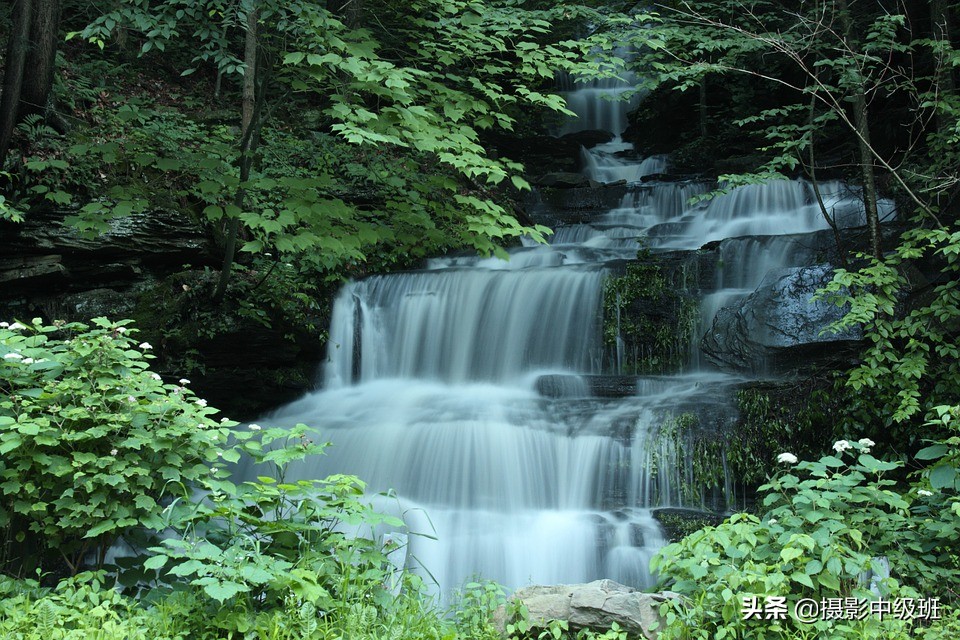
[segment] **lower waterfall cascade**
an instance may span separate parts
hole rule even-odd
[[[614,372],[603,341],[602,286],[614,263],[634,258],[641,247],[653,252],[693,250],[715,240],[724,266],[713,283],[703,283],[698,331],[705,331],[720,308],[738,303],[773,269],[804,264],[808,258],[797,236],[828,228],[808,181],[782,180],[737,188],[712,199],[694,203],[690,199],[716,187],[708,182],[657,179],[669,169],[666,157],[638,158],[618,139],[583,152],[584,174],[601,182],[628,181],[621,204],[593,216],[588,222],[558,226],[548,245],[531,245],[510,250],[510,260],[476,257],[435,258],[419,271],[369,277],[344,286],[335,300],[322,388],[278,410],[267,419],[277,425],[309,424],[333,444],[326,455],[293,466],[288,478],[320,478],[335,472],[358,475],[371,491],[390,491],[394,497],[378,499],[378,506],[401,513],[407,525],[406,565],[428,571],[444,595],[477,575],[513,589],[529,584],[579,583],[606,577],[642,589],[655,584],[647,563],[666,540],[652,510],[662,506],[732,508],[729,488],[716,497],[692,496],[683,489],[692,474],[692,461],[658,430],[687,409],[733,419],[732,387],[743,379],[708,368],[693,348],[688,365],[681,374],[638,376],[635,392],[619,397],[597,397],[591,392],[590,379]],[[864,217],[856,189],[834,181],[820,185],[821,196],[840,226],[861,225]],[[893,215],[892,203],[883,202],[884,214]],[[607,113],[603,121],[621,122]]]

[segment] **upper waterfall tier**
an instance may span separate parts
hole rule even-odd
[[[599,307],[603,274],[598,265],[562,268],[498,269],[446,269],[371,278],[344,286],[335,303],[331,326],[329,362],[325,373],[328,388],[356,382],[399,377],[422,378],[454,382],[473,380],[508,381],[530,370],[548,368],[585,372],[596,371],[599,354]]]
[[[691,204],[691,198],[708,192],[713,185],[701,182],[655,183],[633,187],[624,197],[619,207],[597,216],[586,225],[572,225],[559,228],[551,240],[553,244],[581,244],[596,248],[616,248],[635,251],[642,246],[654,249],[696,249],[710,242],[737,237],[800,234],[828,229],[824,209],[840,229],[866,224],[860,189],[837,181],[822,182],[819,186],[823,209],[817,199],[813,185],[809,181],[781,179],[759,184],[742,186],[708,200]],[[894,202],[885,199],[878,202],[883,220],[890,220],[895,216]]]
[[[592,80],[586,83],[576,83],[565,77],[560,84],[569,110],[578,116],[566,121],[560,131],[560,135],[587,130],[598,130],[609,131],[619,138],[628,125],[627,114],[637,106],[640,95],[637,90],[637,77],[630,72],[623,78],[605,78]]]

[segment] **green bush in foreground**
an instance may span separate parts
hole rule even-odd
[[[800,462],[790,453],[782,453],[777,460],[791,468],[759,489],[766,512],[760,517],[739,513],[717,527],[708,527],[664,548],[651,563],[660,573],[662,584],[685,597],[662,606],[665,623],[661,639],[784,638],[904,638],[908,637],[947,638],[956,627],[956,612],[951,619],[949,610],[960,583],[956,541],[960,532],[960,500],[955,479],[960,439],[955,437],[922,450],[920,457],[935,461],[914,486],[904,489],[884,476],[904,466],[902,462],[883,462],[868,453],[873,443],[867,439],[854,443],[841,440],[834,444],[835,453],[814,462]],[[861,619],[817,619],[801,622],[793,614],[793,606],[802,599],[856,598],[864,602],[902,598],[922,599],[940,597],[944,619],[925,629],[926,620],[901,620],[893,615],[866,615]],[[745,619],[744,608],[749,600],[762,603],[769,597],[785,598],[786,615]],[[942,424],[956,430],[957,407],[939,407]],[[889,560],[893,577],[883,577],[881,558]]]
[[[58,555],[73,574],[92,551],[100,564],[117,537],[135,528],[163,529],[163,503],[189,497],[197,483],[223,474],[219,459],[237,459],[237,454],[222,448],[229,434],[228,423],[218,423],[210,417],[217,412],[190,392],[184,380],[170,384],[149,369],[150,344],[137,342],[127,320],[114,323],[99,317],[91,327],[80,323],[45,325],[37,318],[29,325],[0,323],[0,531],[6,531],[7,544],[0,548],[0,563],[26,568],[51,565]]]

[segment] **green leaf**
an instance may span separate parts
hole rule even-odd
[[[936,444],[920,450],[915,457],[920,460],[933,460],[941,458],[949,452],[948,446],[944,444]]]
[[[804,585],[811,589],[816,588],[810,576],[805,573],[797,572],[791,573],[791,577],[794,581]]]
[[[111,519],[106,519],[88,530],[84,536],[86,538],[96,537],[107,532],[117,530],[117,523]]]
[[[222,603],[238,594],[250,590],[246,586],[238,583],[228,581],[220,582],[204,585],[203,590],[209,597]]]
[[[143,567],[147,569],[154,570],[162,568],[168,561],[168,557],[163,555],[156,555],[150,557],[143,563]]]
[[[786,547],[780,551],[780,555],[781,559],[785,562],[789,562],[803,555],[803,550],[799,549],[795,547]]]
[[[940,489],[953,488],[956,482],[957,474],[956,468],[948,464],[940,464],[932,469],[929,476],[931,486],[936,489]]]
[[[837,577],[829,573],[820,573],[817,577],[819,583],[824,587],[831,590],[839,592],[840,590],[840,584]]]

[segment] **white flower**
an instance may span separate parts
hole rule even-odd
[[[258,431],[262,429],[262,427],[257,424],[253,423],[248,426],[248,428],[253,431]]]
[[[116,328],[116,332],[121,334],[126,332],[127,330],[126,328],[121,326]]]
[[[162,380],[162,378],[159,374],[155,373],[151,373],[151,377],[155,380],[158,381]]]
[[[198,423],[197,428],[202,430],[205,429],[206,429],[206,425],[202,423]]]
[[[851,444],[846,440],[840,440],[834,443],[833,448],[837,453],[840,453],[851,448]]]
[[[4,359],[13,360],[20,360],[24,357],[20,354],[15,352],[11,352],[3,355]]]
[[[18,322],[14,322],[13,324],[9,325],[9,329],[12,330],[17,330],[26,329],[26,326]]]
[[[777,461],[780,463],[794,464],[798,462],[797,457],[791,453],[785,452],[777,455]]]
[[[152,349],[152,345],[146,342],[143,342],[138,345],[141,350],[148,350]]]
[[[130,403],[132,404],[137,402],[136,398],[134,396],[130,395],[128,395],[126,399],[128,403]]]
[[[922,497],[929,497],[933,495],[933,492],[932,492],[928,490],[922,489],[918,491],[918,495]]]
[[[184,385],[190,384],[190,380],[189,380],[185,378],[182,378],[178,380],[179,384]]]
[[[110,455],[112,456],[116,456],[118,453],[118,449],[115,448],[110,451]]]
[[[864,453],[869,453],[870,449],[877,443],[868,438],[863,438],[858,441],[859,446],[860,444]]]
[[[10,324],[7,322],[0,322],[0,328],[9,328]]]
[[[29,357],[22,359],[23,364],[30,364],[34,363],[34,359]]]
[[[220,419],[221,424],[224,424],[230,421],[229,418],[224,417]]]
[[[198,399],[196,402],[197,405],[201,407],[206,407],[208,402],[204,399]]]
[[[768,525],[772,525],[777,523],[779,521],[775,518],[772,518],[768,520]]]

